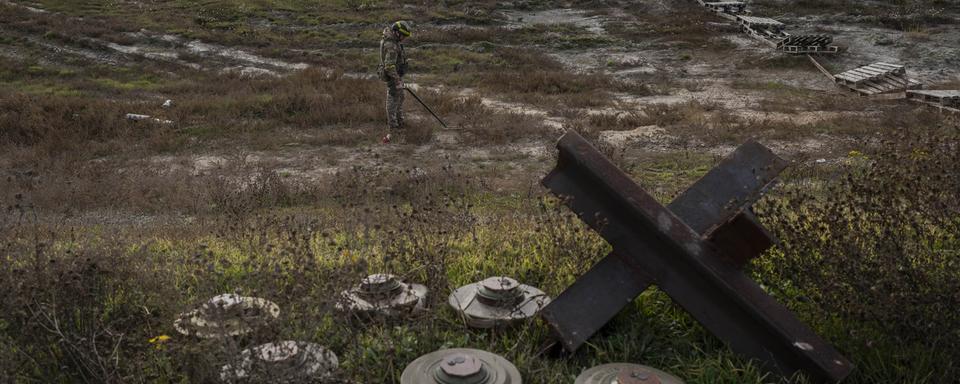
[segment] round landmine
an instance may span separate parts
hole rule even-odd
[[[449,296],[449,304],[457,311],[463,315],[469,326],[479,328],[489,328],[502,325],[508,325],[534,316],[538,311],[549,303],[550,299],[544,292],[534,287],[520,283],[509,277],[491,277],[482,281],[458,288]]]
[[[486,351],[471,349],[448,349],[434,352],[420,357],[407,366],[401,375],[400,384],[521,384],[522,380],[519,372],[515,366],[503,357]]]
[[[221,379],[225,381],[252,380],[266,380],[270,382],[301,382],[326,379],[332,377],[339,364],[337,356],[332,352],[318,344],[298,341],[284,341],[273,343],[269,343],[250,348],[242,351],[236,363],[226,365],[221,368]]]
[[[615,363],[602,365],[588,369],[578,376],[574,384],[683,384],[683,381],[673,375],[651,367],[636,364],[622,363]]]
[[[234,336],[246,334],[278,318],[280,310],[276,304],[266,299],[241,296],[233,294],[223,294],[214,297],[196,309],[182,314],[174,323],[174,328],[181,334],[207,338]]]
[[[337,303],[336,307],[341,310],[348,310],[360,312],[377,313],[390,316],[410,312],[416,309],[423,309],[425,300],[428,290],[425,285],[405,283],[396,276],[389,274],[373,274],[364,278],[357,287],[341,293],[344,302]]]

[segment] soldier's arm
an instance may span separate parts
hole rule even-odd
[[[397,45],[391,42],[385,44],[384,49],[384,70],[387,77],[391,79],[399,80],[400,78],[399,74],[398,74],[396,65],[399,52]]]

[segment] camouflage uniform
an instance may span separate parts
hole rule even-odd
[[[388,127],[392,130],[400,129],[403,125],[403,119],[402,106],[404,99],[404,90],[399,87],[399,83],[405,73],[407,63],[402,44],[391,27],[386,27],[383,31],[380,44],[381,70],[381,79],[387,83],[387,91],[386,109],[388,120]]]

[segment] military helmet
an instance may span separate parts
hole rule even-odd
[[[412,26],[410,22],[401,20],[397,21],[393,24],[393,30],[409,38],[412,34]]]

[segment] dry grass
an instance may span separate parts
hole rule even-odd
[[[721,27],[707,21],[715,21],[715,15],[706,10],[695,2],[684,2],[673,2],[667,7],[653,3],[631,3],[623,9],[641,22],[637,23],[612,23],[607,27],[610,33],[624,40],[648,46],[685,50],[695,49],[699,52],[726,51],[734,47],[731,42],[718,36]]]

